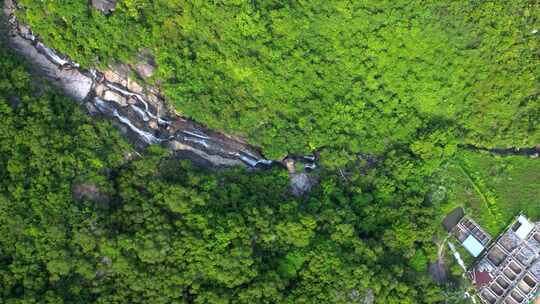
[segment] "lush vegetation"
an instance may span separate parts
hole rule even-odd
[[[520,209],[538,218],[538,161],[520,157],[496,158],[459,149],[465,144],[484,146],[532,146],[540,142],[539,55],[540,5],[530,1],[158,1],[120,0],[114,13],[108,16],[90,7],[88,1],[49,1],[19,0],[24,8],[19,14],[45,42],[86,66],[104,66],[115,61],[134,62],[140,52],[151,51],[158,67],[152,80],[183,113],[209,126],[243,135],[272,158],[320,151],[325,165],[318,174],[319,183],[307,198],[290,196],[287,175],[278,169],[254,172],[236,169],[211,173],[177,160],[159,147],[152,147],[139,158],[108,122],[88,118],[73,102],[26,73],[23,63],[0,45],[0,285],[0,303],[340,303],[360,302],[373,295],[376,303],[456,303],[463,297],[453,286],[435,285],[426,272],[428,264],[438,256],[434,242],[444,211],[463,204],[494,235]]]
[[[133,152],[109,123],[89,118],[77,105],[43,83],[30,78],[19,60],[0,48],[0,239],[0,299],[2,303],[324,303],[351,303],[373,295],[378,303],[434,303],[444,300],[444,289],[435,285],[426,272],[427,263],[433,254],[433,210],[430,201],[424,199],[426,175],[421,162],[405,154],[387,154],[378,171],[372,168],[360,174],[353,165],[345,169],[346,181],[339,175],[323,172],[321,185],[309,197],[297,198],[290,196],[287,173],[279,169],[249,173],[241,169],[218,172],[206,172],[170,157],[167,152],[158,147],[151,147],[142,158],[133,159]]]
[[[327,1],[145,1],[141,0],[119,1],[115,12],[108,17],[88,6],[87,1],[45,1],[21,0],[26,9],[21,15],[46,42],[86,65],[105,64],[114,60],[131,61],[141,49],[151,50],[159,67],[154,79],[160,80],[165,93],[181,112],[214,128],[245,135],[252,143],[262,146],[266,154],[272,158],[321,150],[327,163],[342,165],[359,153],[381,153],[398,145],[408,147],[422,158],[436,158],[451,152],[455,143],[470,143],[482,146],[532,146],[540,141],[539,74],[539,35],[533,31],[540,28],[540,7],[535,1]]]
[[[540,203],[538,199],[540,192],[538,185],[540,178],[540,160],[520,156],[495,156],[485,153],[475,153],[468,151],[460,151],[455,158],[441,173],[441,181],[448,192],[448,203],[443,210],[448,211],[457,206],[464,206],[469,214],[475,219],[494,236],[502,232],[519,212],[523,212],[533,220],[540,220]]]

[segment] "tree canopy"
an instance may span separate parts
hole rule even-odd
[[[368,169],[362,175],[349,173],[347,184],[331,172],[321,172],[322,183],[307,197],[295,197],[290,194],[287,173],[280,169],[249,172],[240,168],[216,172],[205,171],[172,157],[160,147],[151,147],[141,158],[134,158],[132,149],[109,123],[87,117],[76,103],[63,96],[45,83],[29,76],[20,60],[0,47],[0,111],[3,122],[0,127],[0,298],[5,303],[220,303],[349,303],[373,294],[379,303],[432,303],[442,299],[442,290],[431,281],[425,271],[427,261],[416,258],[434,251],[431,243],[433,210],[423,196],[425,174],[412,168],[424,166],[412,157],[387,155],[383,170]],[[403,163],[410,163],[409,169],[404,169]]]
[[[102,67],[119,62],[136,63],[141,53],[151,54],[158,68],[148,83],[159,87],[181,113],[213,128],[244,136],[271,158],[319,152],[323,163],[313,174],[319,181],[308,196],[292,196],[287,172],[279,168],[249,171],[239,167],[211,172],[179,159],[158,145],[136,153],[109,121],[86,115],[80,107],[42,79],[30,76],[24,62],[0,44],[0,303],[356,303],[373,298],[376,303],[444,303],[463,296],[451,286],[438,285],[428,276],[428,263],[437,257],[434,239],[440,226],[440,202],[429,196],[437,172],[460,146],[469,144],[485,147],[533,146],[540,142],[539,65],[540,5],[530,1],[243,1],[123,0],[107,16],[85,1],[48,1],[20,0],[18,15],[47,44],[87,67]]]
[[[289,154],[305,154],[317,150],[324,151],[329,163],[336,161],[340,165],[350,160],[358,153],[382,153],[398,145],[405,145],[422,157],[438,157],[445,146],[457,143],[489,147],[532,146],[540,141],[538,125],[540,115],[538,58],[540,17],[540,6],[530,1],[294,1],[119,1],[113,14],[106,16],[87,5],[86,1],[50,2],[24,0],[22,16],[46,42],[87,65],[104,64],[118,60],[133,61],[142,49],[152,51],[158,66],[156,75],[168,99],[182,113],[214,128],[246,136],[253,143],[260,146],[270,158],[279,158]]]

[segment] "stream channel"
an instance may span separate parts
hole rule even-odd
[[[209,129],[201,124],[178,115],[166,102],[157,89],[151,88],[144,88],[131,79],[119,77],[113,70],[101,71],[83,68],[66,56],[47,46],[26,25],[19,23],[15,15],[17,4],[14,0],[5,0],[3,10],[6,21],[9,46],[25,57],[31,64],[33,72],[43,76],[87,109],[90,115],[102,116],[112,120],[131,140],[140,149],[152,144],[159,144],[172,150],[183,156],[212,167],[225,167],[243,165],[252,168],[266,167],[276,164],[282,164],[282,160],[276,161],[266,159],[258,149],[235,137]],[[313,157],[307,157],[303,160],[310,169],[316,165]]]

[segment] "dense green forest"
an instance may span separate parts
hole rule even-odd
[[[441,216],[456,205],[465,205],[476,213],[475,198],[461,193],[482,180],[501,209],[516,211],[522,203],[533,210],[539,199],[526,191],[511,196],[507,180],[518,179],[518,185],[531,190],[539,180],[528,172],[539,162],[519,156],[505,160],[493,159],[464,150],[465,144],[486,147],[532,147],[540,143],[540,5],[534,1],[380,1],[257,1],[118,0],[114,12],[104,15],[85,0],[20,0],[18,15],[46,43],[87,67],[101,67],[120,62],[136,63],[141,53],[150,54],[158,67],[147,83],[158,86],[179,112],[210,127],[244,137],[271,158],[320,152],[321,165],[313,174],[319,182],[308,195],[297,197],[290,194],[288,173],[281,168],[250,171],[241,168],[213,171],[197,167],[156,145],[137,152],[107,120],[87,116],[82,108],[43,80],[29,75],[26,62],[0,43],[0,303],[371,303],[400,304],[464,302],[458,272],[444,284],[436,284],[427,272],[428,264],[437,258]],[[482,220],[494,232],[502,223],[486,215]],[[436,195],[442,183],[447,192]],[[502,177],[490,173],[496,167]],[[376,161],[366,164],[367,155]],[[507,220],[511,214],[497,215]]]
[[[212,127],[246,136],[251,142],[262,147],[268,157],[275,158],[321,150],[328,163],[344,164],[358,153],[381,153],[396,146],[407,146],[420,157],[437,158],[451,150],[454,143],[465,143],[488,147],[531,146],[540,142],[539,56],[540,40],[540,7],[536,1],[413,1],[405,0],[327,1],[151,1],[139,0],[119,1],[113,14],[107,16],[90,7],[86,0],[70,1],[45,1],[21,0],[27,9],[20,14],[47,43],[86,65],[104,65],[116,60],[133,61],[142,49],[152,53],[159,68],[153,79],[159,80],[166,95],[180,112]]]
[[[134,152],[109,123],[86,116],[78,105],[42,82],[30,77],[21,61],[1,47],[0,52],[0,213],[0,300],[4,303],[348,303],[373,295],[378,303],[435,303],[445,298],[445,287],[435,286],[424,269],[434,250],[431,240],[434,228],[432,203],[424,199],[426,175],[421,162],[407,155],[387,154],[382,168],[357,173],[351,166],[347,183],[331,172],[321,174],[322,183],[309,197],[295,198],[289,193],[287,173],[281,170],[247,172],[241,168],[217,172],[207,172],[173,158],[162,148],[152,147],[141,157],[134,158]]]

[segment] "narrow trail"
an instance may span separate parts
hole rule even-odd
[[[438,248],[437,253],[437,259],[429,265],[429,271],[432,277],[436,282],[440,284],[444,284],[448,279],[448,271],[447,266],[445,262],[445,245],[448,240],[450,235],[448,235],[442,240],[434,242]]]

